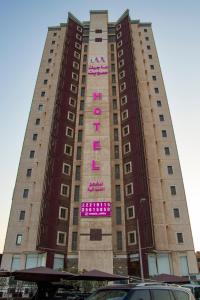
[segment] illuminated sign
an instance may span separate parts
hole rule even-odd
[[[104,57],[91,57],[89,61],[88,70],[88,74],[96,76],[108,74],[108,65],[106,65],[106,61]]]
[[[81,217],[110,217],[111,215],[111,203],[109,202],[82,202],[81,204],[81,208],[80,213]]]
[[[88,192],[97,192],[104,191],[105,189],[104,185],[102,181],[91,181],[88,186]]]

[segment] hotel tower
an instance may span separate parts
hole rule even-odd
[[[115,22],[108,22],[108,11],[90,11],[90,21],[82,22],[69,13],[67,22],[54,27],[49,27],[37,79],[23,145],[13,197],[1,268],[12,270],[44,266],[57,269],[63,269],[73,272],[96,269],[107,272],[140,276],[143,272],[145,276],[164,273],[180,275],[193,274],[197,272],[197,266],[185,194],[176,144],[164,85],[152,30],[151,23],[144,23],[139,20],[131,20],[127,11]]]

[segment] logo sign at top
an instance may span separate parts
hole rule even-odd
[[[88,72],[89,75],[97,76],[102,75],[108,74],[108,65],[107,65],[105,57],[101,56],[95,56],[97,57],[92,57],[89,59]]]

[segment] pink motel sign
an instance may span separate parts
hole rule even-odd
[[[111,215],[111,202],[83,202],[81,203],[80,216],[83,217],[110,217]]]

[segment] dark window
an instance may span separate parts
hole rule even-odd
[[[115,64],[111,64],[111,72],[115,72]]]
[[[112,86],[112,96],[116,96],[116,87],[114,86]]]
[[[130,232],[129,234],[128,232],[129,238],[129,243],[131,244],[135,244],[136,242],[136,236],[135,232]]]
[[[19,219],[20,221],[25,219],[25,211],[23,210],[24,211],[20,211]]]
[[[148,41],[149,41],[149,37],[145,37],[145,40]]]
[[[121,207],[116,207],[116,224],[118,225],[122,224],[121,211]]]
[[[114,157],[115,159],[119,159],[119,145],[115,145],[114,148]]]
[[[78,233],[76,232],[72,232],[72,251],[77,251],[77,247]]]
[[[82,72],[86,72],[87,68],[86,70],[86,65],[84,64],[83,63]]]
[[[48,82],[48,80],[46,79],[42,82],[46,85]]]
[[[172,292],[175,294],[176,300],[189,300],[190,299],[189,295],[185,292],[183,291],[179,291],[177,290]],[[200,297],[198,296],[197,295],[198,298],[197,299]]]
[[[114,74],[112,74],[112,83],[116,83],[116,78]]]
[[[51,55],[54,51],[52,48],[50,51]]]
[[[126,153],[130,152],[130,148],[131,150],[130,145],[129,143],[128,143],[124,145],[124,152]]]
[[[111,44],[110,47],[111,51],[114,51],[114,44]]]
[[[172,298],[170,294],[170,291],[168,290],[154,289],[156,290],[151,289],[151,294],[152,292],[153,298],[155,300],[171,300]]]
[[[70,173],[70,165],[66,164],[64,164],[63,167],[63,173],[67,174],[68,176]]]
[[[40,120],[41,119],[37,118],[35,124],[38,125],[40,124]]]
[[[167,137],[167,131],[166,130],[162,130],[162,137]]]
[[[80,110],[83,111],[84,111],[84,100],[81,100],[80,103]]]
[[[122,232],[121,231],[117,231],[117,250],[122,250]]]
[[[58,243],[61,244],[65,244],[65,234],[60,232],[59,231],[58,238]]]
[[[159,115],[159,119],[161,122],[164,121],[164,115]]]
[[[66,219],[66,213],[67,209],[65,208],[60,208],[60,216],[58,216],[62,219]]]
[[[152,59],[152,55],[147,56],[150,58],[148,59]]]
[[[147,29],[145,27],[144,32],[147,32]]]
[[[53,36],[57,36],[57,33],[55,32],[54,31]]]
[[[29,190],[30,189],[24,189],[23,192],[23,198],[28,198]]]
[[[114,61],[115,60],[115,56],[114,53],[111,53],[111,61]]]
[[[73,225],[78,225],[79,208],[78,210],[78,208],[74,208],[73,211]]]
[[[128,207],[127,211],[128,217],[129,218],[133,218],[134,216],[134,207]]]
[[[113,109],[117,109],[117,100],[115,99],[113,99]]]
[[[113,124],[116,125],[118,124],[118,114],[114,113],[116,114],[113,114]]]
[[[119,139],[118,133],[118,129],[116,128],[114,128],[114,141],[118,141]]]
[[[90,240],[93,241],[101,241],[102,239],[102,229],[95,229],[91,228],[90,231]]]
[[[78,142],[82,142],[83,132],[84,131],[80,130],[78,132]]]
[[[35,154],[35,151],[33,150],[31,150],[29,156],[29,158],[34,158]]]
[[[168,175],[169,173],[170,175],[173,174],[173,167],[171,166],[167,166]]]
[[[177,239],[178,243],[183,243],[184,242],[183,238],[183,234],[181,233],[177,233]]]
[[[116,185],[115,188],[115,200],[117,201],[121,201],[121,190],[120,185]]]
[[[81,155],[82,149],[79,145],[77,148],[77,153],[76,158],[77,160],[81,160]]]
[[[53,39],[52,44],[52,45],[56,43],[55,42]]]
[[[166,155],[170,155],[170,151],[169,147],[164,147],[165,156]]]
[[[69,191],[69,187],[67,185],[63,185],[61,186],[62,190],[61,191],[62,195],[68,196]]]
[[[80,186],[78,185],[75,186],[74,195],[74,201],[77,202],[79,201],[80,195]]]
[[[32,169],[27,169],[26,175],[27,177],[31,177]]]
[[[80,115],[79,116],[79,125],[82,126],[84,121],[84,118],[82,114]]]
[[[84,74],[82,77],[82,84],[85,84],[86,82],[86,76]]]
[[[44,97],[45,95],[45,91],[42,91],[41,93],[41,97]]]
[[[150,67],[153,71],[154,69],[154,65],[150,65]]]
[[[176,186],[170,186],[171,195],[176,195]]]
[[[176,218],[180,218],[180,212],[178,208],[174,208],[173,210],[174,214],[175,219]]]
[[[162,105],[161,101],[159,100],[157,100],[157,107],[161,107]]]
[[[88,46],[86,45],[84,45],[84,52],[87,52]]]
[[[146,289],[142,290],[143,289],[139,290],[135,290],[131,298],[131,300],[148,300],[152,299],[150,297],[150,293],[148,289],[144,290]],[[170,297],[168,300],[172,300]]]
[[[95,42],[102,42],[102,38],[95,38]]]
[[[115,165],[115,179],[120,179],[120,165]]]
[[[147,45],[147,49],[150,50],[151,49],[150,45]]]
[[[39,104],[38,109],[38,111],[43,111],[43,107],[45,107],[41,104]]]
[[[85,95],[85,87],[81,87],[81,96],[84,97]]]
[[[154,88],[155,93],[158,94],[159,93],[159,89],[158,88]]]
[[[75,178],[76,180],[80,180],[81,176],[80,170],[80,166],[76,166]]]
[[[157,77],[156,79],[156,76],[152,76],[152,80],[155,81],[156,81]]]
[[[102,29],[97,29],[96,28],[95,33],[102,33]]]
[[[73,137],[73,129],[72,129],[68,127],[66,129],[66,135],[70,137]]]
[[[87,60],[87,55],[85,53],[83,57],[83,62],[86,62]]]
[[[52,61],[51,57],[49,60],[48,58],[48,63],[51,63]]]
[[[46,73],[49,73],[50,69],[48,67],[46,70]]]

